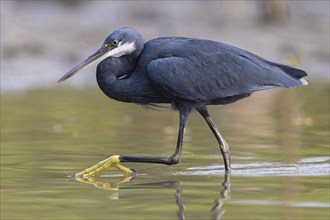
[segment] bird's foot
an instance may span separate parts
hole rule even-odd
[[[131,169],[124,166],[120,164],[120,162],[119,155],[114,155],[110,157],[102,161],[101,161],[95,165],[82,171],[83,172],[76,173],[74,176],[78,178],[81,177],[89,177],[94,175],[99,172],[104,170],[111,166],[113,166],[127,174],[130,175],[134,172],[137,173],[136,170]]]

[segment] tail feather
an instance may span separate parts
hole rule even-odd
[[[308,85],[308,83],[305,79],[301,78],[299,80],[301,81],[302,85]]]
[[[308,85],[308,83],[303,77],[307,76],[307,73],[303,70],[292,67],[285,65],[271,62],[271,65],[275,66],[281,70],[293,79],[295,79],[295,82],[291,81],[290,82],[286,82],[283,84],[284,86],[289,88],[293,87],[300,86]]]
[[[288,66],[281,64],[275,63],[273,63],[271,64],[279,68],[289,75],[295,78],[299,79],[303,77],[307,76],[307,73],[303,70]]]

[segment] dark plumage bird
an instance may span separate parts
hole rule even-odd
[[[160,103],[168,103],[178,110],[180,115],[180,124],[176,149],[174,154],[169,157],[152,157],[115,155],[75,175],[84,176],[92,175],[110,166],[114,166],[127,173],[132,173],[132,169],[122,166],[119,162],[133,162],[158,163],[170,165],[180,163],[184,131],[189,114],[194,108],[203,117],[218,141],[224,161],[225,170],[230,171],[230,154],[229,147],[213,122],[207,110],[208,105],[228,104],[247,97],[253,92],[280,87],[291,88],[308,84],[302,77],[308,76],[305,71],[288,66],[268,61],[258,56],[246,51],[224,43],[200,39],[177,37],[168,37],[158,38],[145,42],[139,33],[130,28],[120,28],[109,35],[99,50],[90,56],[63,76],[58,82],[64,81],[85,67],[97,61],[101,61],[97,67],[97,82],[102,91],[109,97],[118,101],[135,103],[145,105],[156,105]]]

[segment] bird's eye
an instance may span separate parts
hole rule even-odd
[[[111,42],[112,46],[118,46],[119,42],[118,40],[114,40]]]

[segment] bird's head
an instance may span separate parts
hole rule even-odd
[[[106,39],[100,48],[95,52],[69,71],[57,81],[60,82],[64,81],[74,75],[81,70],[92,64],[103,60],[109,57],[121,57],[125,55],[129,55],[139,53],[143,50],[144,40],[139,33],[134,30],[130,28],[120,28],[111,33]]]

